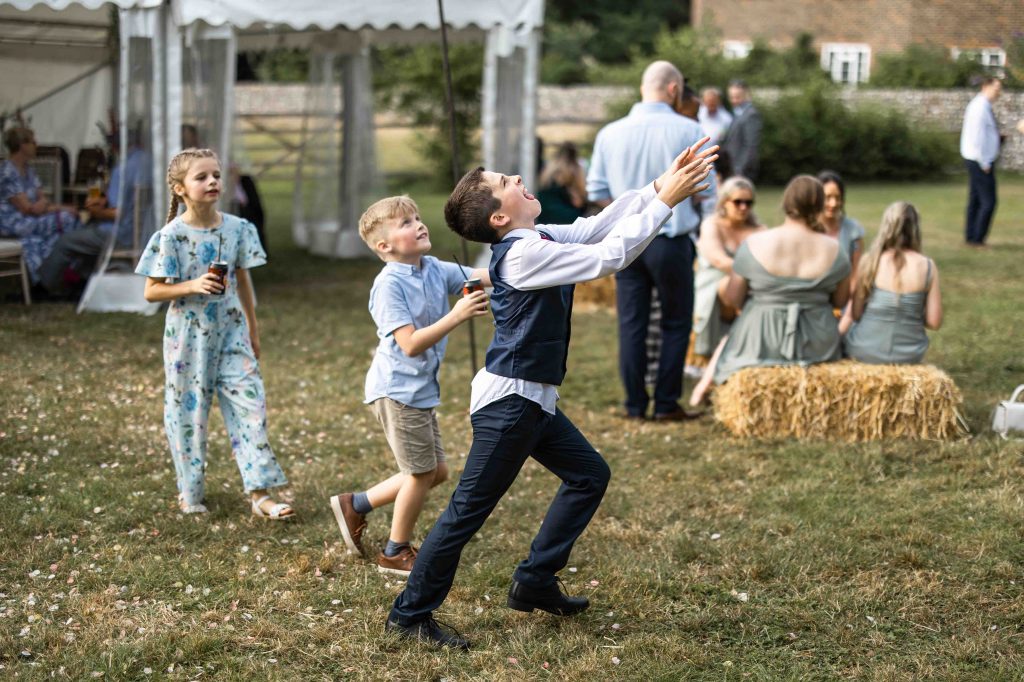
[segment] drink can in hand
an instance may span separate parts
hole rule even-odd
[[[462,290],[464,296],[477,291],[483,291],[484,289],[480,279],[477,278],[465,279]]]
[[[223,288],[220,294],[210,294],[214,296],[222,295],[226,291],[227,283],[228,263],[224,261],[220,261],[214,260],[209,265],[208,272],[217,276],[218,279]]]

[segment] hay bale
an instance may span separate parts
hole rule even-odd
[[[782,367],[749,368],[736,373],[714,393],[715,415],[734,435],[761,438],[817,438],[849,442],[896,438],[943,440],[955,438],[966,433],[958,410],[963,400],[959,390],[947,374],[931,365],[871,365],[845,360],[803,368],[794,366]]]
[[[603,278],[582,283],[576,285],[574,296],[574,309],[582,311],[601,309],[610,309],[614,311],[616,307],[616,292],[614,275],[611,275]]]

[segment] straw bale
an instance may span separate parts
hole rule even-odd
[[[578,284],[575,288],[573,308],[582,311],[601,309],[610,309],[614,311],[616,307],[616,292],[614,275]]]
[[[846,360],[841,362],[819,364],[806,368],[796,366],[749,368],[736,373],[714,393],[715,415],[734,435],[759,438],[810,438],[850,442],[897,438],[939,440],[952,439],[964,434],[959,409],[962,397],[952,378],[931,365],[872,365]]]

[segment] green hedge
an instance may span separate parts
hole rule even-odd
[[[894,109],[863,106],[852,108],[844,104],[833,86],[814,83],[799,91],[781,96],[774,104],[758,106],[765,121],[762,142],[760,181],[773,184],[784,183],[798,173],[815,173],[822,168],[830,168],[851,179],[872,180],[911,180],[938,175],[957,165],[958,159],[956,136],[916,123]]]

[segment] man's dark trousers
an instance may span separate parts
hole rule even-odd
[[[617,307],[619,326],[619,361],[621,378],[626,392],[625,408],[630,415],[645,415],[650,400],[645,385],[646,364],[646,342],[651,303],[651,290],[657,290],[661,308],[662,342],[654,394],[654,414],[665,414],[678,410],[682,389],[682,373],[691,331],[694,299],[693,267],[695,248],[689,234],[670,238],[660,234],[633,263],[616,275]]]
[[[976,244],[983,244],[987,236],[995,210],[997,201],[996,194],[995,164],[991,165],[989,173],[985,173],[977,161],[965,160],[969,176],[969,194],[966,212],[966,242]]]
[[[555,584],[555,574],[566,565],[574,543],[586,527],[599,506],[610,478],[608,465],[560,409],[554,416],[544,412],[538,404],[518,395],[509,395],[472,413],[473,440],[464,471],[447,507],[421,546],[405,589],[395,600],[389,619],[404,625],[413,624],[426,618],[443,603],[451,587],[463,548],[483,524],[517,476],[527,457],[531,456],[561,479],[562,483],[530,548],[528,558],[519,564],[512,578],[529,587],[543,589]]]

